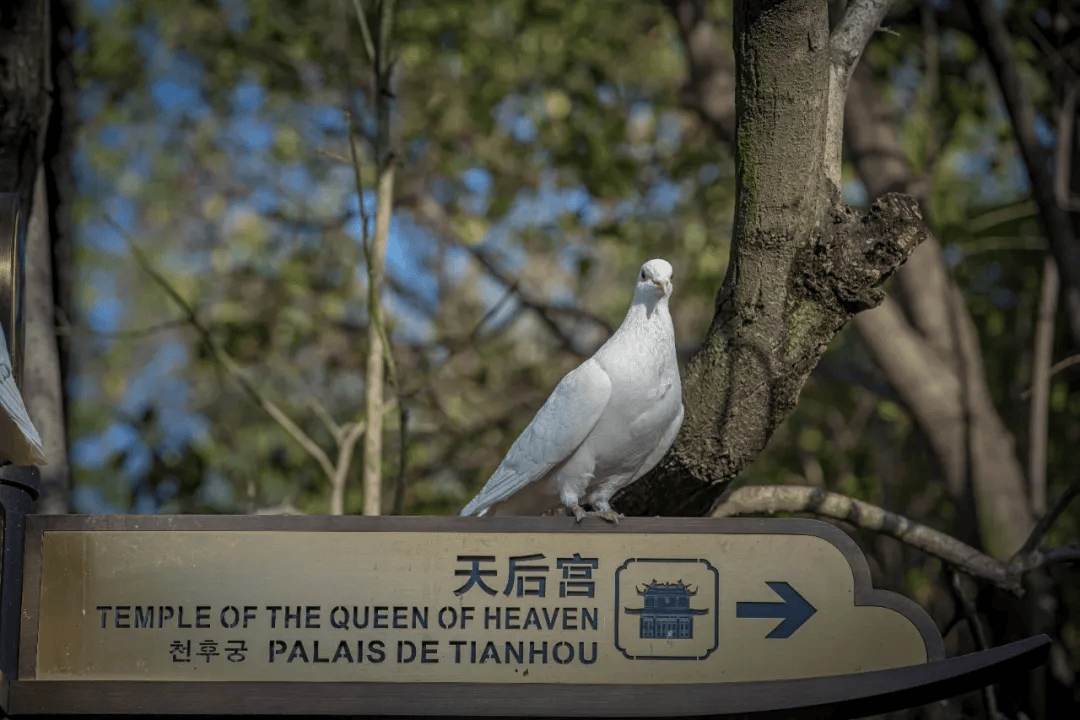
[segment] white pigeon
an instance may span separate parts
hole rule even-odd
[[[631,306],[620,327],[594,355],[564,377],[520,436],[477,496],[461,512],[462,516],[490,514],[521,515],[539,514],[563,504],[579,519],[594,514],[616,524],[621,516],[610,508],[610,499],[620,489],[637,480],[654,467],[672,445],[684,417],[673,327],[668,305],[672,289],[672,266],[663,259],[653,259],[641,266]],[[584,498],[594,511],[588,513],[580,506]]]

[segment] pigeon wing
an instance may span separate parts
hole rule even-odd
[[[502,462],[480,492],[461,512],[463,516],[475,514],[505,500],[531,483],[541,479],[556,466],[568,459],[585,440],[602,415],[611,397],[612,383],[606,372],[595,359],[591,358],[563,378],[531,422],[513,444]]]
[[[3,330],[0,328],[0,462],[10,462],[16,465],[45,464],[42,441],[27,412],[22,397],[13,377],[12,366]]]

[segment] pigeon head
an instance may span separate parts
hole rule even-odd
[[[666,261],[662,259],[652,259],[642,265],[638,274],[635,296],[654,301],[671,296],[672,288],[672,266]]]

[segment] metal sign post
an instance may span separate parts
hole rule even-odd
[[[11,357],[15,380],[17,384],[22,380],[24,337],[23,304],[23,287],[25,268],[25,250],[27,218],[22,215],[19,193],[0,193],[0,328],[7,339],[7,346]]]
[[[15,676],[19,637],[19,613],[22,577],[24,521],[39,493],[40,474],[36,466],[0,466],[0,543],[4,555],[0,560],[0,670],[7,679]],[[11,361],[12,373],[17,386],[22,379],[24,346],[23,287],[27,217],[21,206],[18,193],[0,193],[0,330],[4,335]]]
[[[694,519],[627,519],[618,526],[566,518],[436,518],[129,516],[30,516],[27,531],[19,677],[11,683],[7,711],[11,716],[102,714],[289,714],[455,716],[645,716],[856,717],[924,704],[993,682],[1044,661],[1049,642],[1044,636],[961,657],[947,658],[939,631],[919,605],[898,594],[873,589],[866,560],[853,541],[837,528],[816,520]]]

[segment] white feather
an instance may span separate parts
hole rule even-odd
[[[42,443],[38,432],[30,419],[13,376],[12,363],[3,331],[0,329],[0,464],[7,463],[18,465],[44,465],[45,461]]]

